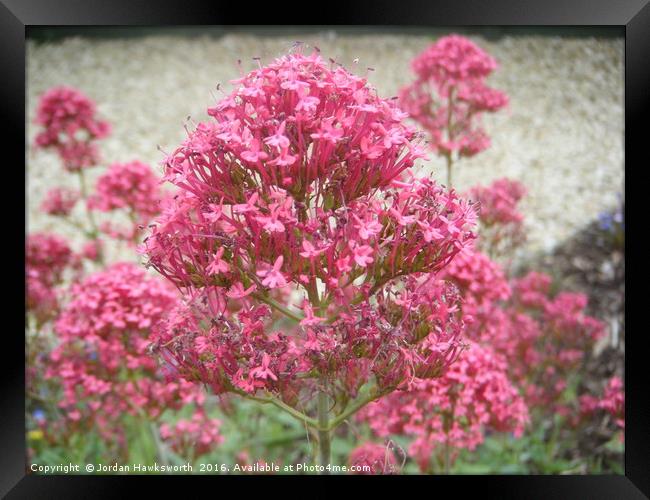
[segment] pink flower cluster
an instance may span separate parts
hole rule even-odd
[[[582,418],[588,417],[600,410],[607,412],[614,420],[616,426],[623,430],[625,429],[625,396],[623,388],[623,381],[617,376],[610,378],[600,399],[589,394],[586,394],[580,397],[580,409]]]
[[[472,450],[483,441],[485,431],[512,432],[517,436],[521,435],[529,419],[527,406],[516,388],[507,378],[507,361],[488,348],[473,343],[447,370],[442,377],[430,380],[419,380],[411,391],[397,391],[368,406],[359,413],[359,419],[368,423],[375,434],[384,437],[394,434],[402,434],[415,437],[407,452],[417,460],[422,472],[430,469],[432,455],[444,462],[445,447],[454,456],[459,449],[466,448]]]
[[[518,209],[518,204],[525,195],[527,191],[524,185],[517,181],[504,178],[495,181],[488,186],[476,186],[467,193],[469,198],[479,203],[480,209],[481,236],[479,243],[484,249],[494,255],[498,254],[505,255],[525,241],[524,216]]]
[[[75,171],[96,165],[99,159],[98,151],[94,140],[107,136],[110,132],[110,127],[108,123],[97,118],[96,114],[95,103],[79,91],[70,87],[61,86],[53,88],[44,93],[39,103],[35,123],[44,128],[36,137],[36,146],[43,148],[54,148],[62,160],[66,169],[70,171]]]
[[[496,61],[488,54],[467,38],[457,35],[450,35],[441,38],[429,47],[412,61],[412,68],[419,77],[425,79],[431,79],[437,82],[445,89],[468,82],[482,81],[490,75],[497,67]]]
[[[361,419],[366,421],[377,435],[405,434],[415,437],[408,452],[417,459],[422,469],[428,470],[432,456],[443,462],[444,446],[450,445],[453,451],[462,448],[472,449],[482,442],[485,430],[515,430],[519,436],[528,417],[528,408],[534,408],[546,415],[560,413],[569,416],[578,409],[569,406],[562,400],[568,379],[579,370],[583,359],[604,332],[604,325],[584,312],[588,300],[583,294],[564,292],[553,294],[550,276],[535,272],[510,281],[499,264],[472,248],[464,248],[436,277],[456,285],[462,298],[460,305],[465,326],[462,334],[472,341],[472,349],[465,353],[438,378],[424,381],[415,380],[409,390],[396,392],[362,410]],[[611,409],[620,408],[620,393],[616,394],[615,382],[604,405]],[[601,407],[598,401],[585,395],[582,402],[582,415]],[[481,391],[473,392],[476,386],[463,384],[469,377],[474,385],[483,379],[493,384],[483,397]],[[494,225],[507,224],[506,219],[496,218]],[[469,403],[478,405],[478,409],[462,407]],[[472,373],[489,374],[486,380]],[[513,410],[508,421],[506,409]]]
[[[28,275],[35,277],[48,287],[52,287],[61,283],[64,271],[74,262],[74,253],[65,239],[57,235],[48,233],[32,233],[27,237],[26,244],[26,266],[28,271]]]
[[[50,215],[65,217],[69,216],[72,210],[80,198],[80,194],[77,190],[66,188],[53,188],[47,192],[46,197],[41,206],[42,211]]]
[[[490,347],[508,360],[508,373],[511,379],[525,394],[527,405],[567,412],[559,402],[566,385],[567,377],[578,369],[585,355],[604,333],[604,324],[584,313],[588,301],[584,294],[564,292],[553,295],[551,291],[551,278],[541,273],[532,272],[509,283],[500,266],[480,252],[464,251],[444,270],[444,277],[459,286],[463,299],[462,309],[467,327],[464,333],[470,339]]]
[[[26,300],[27,310],[34,314],[39,323],[49,320],[57,313],[59,301],[56,287],[61,284],[66,270],[77,265],[75,255],[65,239],[56,235],[47,233],[33,233],[26,238]]]
[[[458,319],[457,296],[453,288],[442,282],[416,284],[406,281],[401,292],[389,286],[376,296],[380,304],[375,308],[363,302],[341,313],[340,318],[323,325],[319,318],[306,316],[302,330],[288,334],[278,331],[265,331],[272,310],[266,305],[248,305],[229,317],[212,315],[210,301],[216,298],[209,294],[177,308],[168,319],[157,324],[152,333],[155,348],[168,363],[187,379],[204,382],[217,394],[233,390],[253,393],[261,389],[280,394],[286,402],[295,403],[299,391],[314,389],[314,374],[340,380],[339,390],[349,396],[355,397],[361,386],[374,376],[377,386],[386,391],[411,382],[415,376],[425,378],[439,376],[447,365],[456,359],[462,347],[460,341],[462,322]]]
[[[509,280],[500,265],[483,254],[475,251],[464,251],[457,255],[441,276],[455,283],[463,295],[463,314],[468,325],[465,333],[467,337],[484,345],[488,345],[508,361],[510,379],[524,392],[528,406],[566,414],[573,411],[561,402],[568,378],[579,369],[586,354],[592,350],[595,343],[604,333],[604,324],[585,314],[587,298],[584,294],[567,292],[553,293],[550,276],[537,272],[531,272],[520,278]],[[480,219],[482,224],[478,245],[494,254],[498,252],[499,245],[507,240],[512,244],[523,241],[523,215],[517,211],[517,205],[525,193],[525,189],[519,182],[501,179],[486,188],[477,187],[469,191],[481,204]]]
[[[157,418],[166,408],[177,408],[186,403],[201,402],[203,397],[196,387],[184,381],[168,381],[158,370],[156,361],[149,356],[147,350],[149,329],[177,300],[177,294],[163,282],[147,276],[145,272],[133,264],[119,263],[93,274],[72,285],[70,292],[72,299],[63,309],[55,324],[58,344],[51,354],[46,373],[47,378],[59,381],[64,392],[58,406],[65,411],[66,427],[72,429],[96,425],[99,432],[109,440],[122,439],[121,420],[124,414],[138,415],[145,414],[150,418]]]
[[[451,35],[440,38],[412,61],[412,68],[416,75],[416,81],[400,90],[399,97],[400,106],[405,111],[428,132],[432,149],[440,154],[447,155],[457,152],[459,156],[472,156],[490,146],[490,140],[478,121],[482,113],[496,111],[508,105],[508,97],[502,92],[486,85],[485,80],[497,67],[496,61],[479,47],[466,38],[456,35]]]
[[[484,345],[488,345],[508,361],[508,373],[511,379],[526,394],[526,403],[531,406],[564,412],[569,411],[559,403],[566,386],[567,377],[578,369],[586,353],[592,349],[595,343],[604,333],[604,324],[584,313],[588,301],[585,294],[562,292],[555,295],[551,294],[551,277],[534,271],[509,283],[498,264],[479,252],[465,251],[459,254],[445,270],[443,276],[459,286],[463,299],[462,308],[465,321],[468,325],[464,333],[469,338]]]
[[[182,456],[191,456],[195,458],[207,454],[224,441],[224,437],[220,433],[220,429],[222,422],[218,419],[209,418],[204,411],[199,410],[194,413],[190,419],[181,419],[171,425],[164,422],[160,427],[160,434],[162,439],[170,446],[173,451]]]
[[[130,217],[134,227],[124,228],[116,228],[111,224],[105,224],[101,227],[107,234],[122,239],[134,239],[138,226],[147,224],[156,215],[160,213],[160,205],[163,199],[163,195],[160,189],[160,181],[149,165],[136,160],[131,162],[123,163],[114,163],[98,178],[94,193],[88,200],[88,207],[92,210],[107,212],[118,210],[123,210]]]
[[[448,266],[440,273],[439,277],[453,281],[459,288],[463,296],[463,309],[466,314],[480,314],[487,309],[491,308],[495,303],[508,300],[511,295],[511,290],[501,266],[482,253],[471,248],[466,248],[454,257]]]
[[[521,199],[526,195],[527,191],[524,185],[517,181],[506,178],[502,178],[495,181],[487,187],[478,186],[470,190],[469,195],[480,203],[480,219],[482,223],[487,226],[498,224],[502,225],[517,224],[523,224],[523,215],[517,210],[517,206]]]
[[[118,209],[124,209],[137,216],[147,218],[153,217],[157,213],[156,204],[160,197],[159,180],[155,175],[152,168],[148,165],[136,160],[131,162],[123,163],[115,163],[109,166],[108,170],[98,178],[94,193],[88,204],[94,209],[106,212]]]
[[[355,474],[362,475],[379,475],[394,474],[398,472],[398,462],[392,449],[388,446],[372,442],[368,442],[358,446],[350,453],[348,465],[363,468],[352,472]],[[364,470],[367,466],[370,470]]]
[[[523,311],[511,305],[512,295],[512,287],[500,265],[479,251],[467,250],[457,255],[441,276],[458,286],[462,297],[462,311],[466,322],[465,337],[490,347],[509,361],[509,373],[513,381],[520,381],[525,375],[525,371],[539,361],[539,355],[536,350],[536,343],[541,335],[541,325]],[[517,371],[521,367],[524,371]]]
[[[165,160],[165,179],[179,187],[181,192],[164,212],[142,247],[153,267],[192,297],[156,335],[161,354],[187,377],[207,382],[217,393],[233,390],[251,393],[264,388],[295,400],[297,388],[313,386],[315,378],[343,376],[342,391],[353,395],[372,375],[385,391],[415,376],[435,376],[457,356],[461,323],[456,319],[453,290],[415,277],[440,270],[475,237],[470,230],[477,218],[473,206],[427,179],[415,179],[404,172],[421,156],[414,130],[402,124],[403,115],[391,102],[380,99],[366,81],[339,67],[329,66],[317,55],[288,55],[237,80],[237,88],[208,111],[215,120],[199,124],[186,141]],[[286,313],[300,325],[290,333],[269,330],[271,307]],[[278,304],[269,293],[284,288],[301,293],[303,301]],[[413,307],[421,308],[418,334],[412,333]],[[237,314],[230,313],[232,301],[242,306]],[[399,280],[405,289],[398,292],[394,285]]]
[[[568,377],[579,369],[586,354],[592,350],[596,341],[605,334],[605,327],[603,323],[585,314],[587,297],[582,293],[561,292],[554,296],[546,295],[535,286],[539,284],[540,275],[536,273],[531,277],[527,276],[515,282],[513,304],[514,309],[520,308],[527,301],[529,305],[523,309],[524,313],[538,323],[540,333],[534,345],[537,360],[531,365],[516,359],[513,367],[526,374],[526,397],[529,405],[556,411],[565,414],[570,411],[561,401],[561,396],[565,389]],[[550,278],[546,277],[546,282],[550,282]]]

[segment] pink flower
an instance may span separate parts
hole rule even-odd
[[[234,284],[226,294],[229,297],[235,299],[242,299],[246,297],[255,291],[257,287],[254,283],[248,288],[244,290],[243,284],[238,282]]]
[[[257,219],[263,225],[263,229],[270,233],[279,232],[285,232],[285,227],[279,219],[278,221],[278,212],[274,211],[270,216],[258,216]]]
[[[200,389],[185,380],[167,380],[148,351],[150,330],[177,302],[178,294],[164,282],[153,278],[137,265],[122,263],[112,265],[73,284],[68,293],[70,299],[57,319],[54,328],[58,342],[49,356],[45,377],[61,385],[62,391],[59,406],[63,411],[64,419],[74,421],[76,428],[86,432],[94,428],[105,441],[119,447],[124,437],[123,415],[128,414],[138,417],[143,411],[153,420],[167,409],[178,409],[188,402],[201,400]],[[202,351],[203,345],[197,341],[196,346]]]
[[[294,155],[289,154],[289,148],[282,148],[280,151],[280,155],[276,157],[271,162],[270,160],[269,165],[276,166],[284,167],[292,165],[296,162],[298,157]],[[289,176],[288,179],[292,179]]]
[[[287,281],[283,275],[280,271],[284,260],[282,255],[279,255],[274,264],[270,269],[258,271],[257,275],[263,278],[262,284],[272,289],[282,287],[287,285]]]
[[[365,245],[361,245],[353,247],[353,256],[356,263],[361,267],[367,267],[367,265],[373,262],[372,254],[374,252],[371,246]]]
[[[391,208],[389,212],[397,222],[401,226],[407,226],[414,223],[416,220],[416,216],[405,216],[400,213],[395,209]],[[442,220],[442,215],[441,218]]]
[[[346,273],[352,270],[352,268],[350,264],[351,257],[350,256],[346,256],[339,259],[338,258],[336,265],[338,270],[342,273]]]
[[[229,272],[229,265],[221,258],[224,253],[224,248],[220,247],[217,252],[214,256],[212,263],[206,268],[208,274],[213,275]]]
[[[259,193],[255,191],[250,197],[245,204],[237,204],[233,206],[233,210],[237,213],[243,214],[244,213],[252,212],[254,213],[258,211],[256,204],[259,197]]]
[[[305,258],[312,258],[317,257],[321,254],[326,251],[326,248],[322,248],[317,250],[312,243],[307,240],[303,240],[302,245],[304,251],[299,254]]]
[[[263,353],[262,358],[262,362],[260,366],[253,368],[250,372],[250,376],[254,378],[265,379],[269,378],[273,380],[277,380],[276,376],[269,368],[271,360],[267,353]]]
[[[136,214],[150,217],[158,213],[156,204],[162,198],[158,187],[159,182],[150,166],[136,160],[128,163],[114,163],[108,169],[98,180],[94,193],[89,204],[92,208],[102,211],[108,211],[126,208]]]
[[[209,207],[209,212],[204,212],[203,215],[207,220],[214,223],[220,220],[223,214],[222,209],[223,205],[209,204],[208,209]]]
[[[102,230],[107,234],[119,239],[133,239],[137,234],[138,228],[150,222],[153,217],[160,213],[164,201],[164,195],[159,186],[159,180],[155,175],[151,167],[139,161],[134,161],[126,163],[115,163],[110,166],[107,171],[98,178],[94,192],[88,200],[88,207],[93,210],[108,212],[119,210],[124,210],[131,220],[131,226],[126,228],[116,227],[109,222],[101,226]]]
[[[268,137],[264,140],[264,143],[270,146],[278,148],[280,150],[287,150],[290,145],[290,141],[284,134],[286,123],[286,121],[283,121],[278,128],[275,134]]]
[[[57,235],[45,233],[34,233],[27,236],[26,247],[26,269],[29,275],[36,278],[49,288],[59,284],[62,280],[64,271],[73,264],[73,253],[67,241]]]
[[[317,132],[311,134],[311,138],[316,139],[320,139],[324,141],[327,141],[335,145],[343,135],[344,133],[343,129],[340,127],[333,126],[334,118],[327,118],[322,121],[320,130]]]
[[[224,441],[224,437],[220,433],[222,422],[217,419],[210,419],[202,409],[194,413],[190,419],[181,419],[171,426],[165,423],[160,426],[160,436],[170,447],[173,451],[182,456],[192,456],[199,457],[211,452]]]
[[[383,226],[376,221],[372,220],[362,221],[358,216],[354,215],[355,220],[357,223],[357,230],[359,231],[359,235],[363,240],[367,240],[371,238],[380,233],[383,228]]]
[[[260,161],[268,158],[268,154],[264,152],[261,148],[260,141],[256,139],[252,139],[248,150],[243,151],[241,154],[242,159],[252,163],[256,163]]]
[[[477,186],[469,191],[468,196],[480,203],[480,222],[482,226],[482,236],[480,243],[483,248],[493,254],[507,254],[515,247],[524,242],[525,238],[523,223],[524,217],[517,206],[526,193],[526,188],[519,182],[504,178],[495,181],[487,187]]]
[[[309,303],[305,302],[303,305],[303,310],[305,314],[305,318],[300,321],[300,325],[305,326],[314,326],[326,321],[326,319],[324,318],[314,316],[313,309]]]

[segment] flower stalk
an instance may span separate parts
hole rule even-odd
[[[320,390],[318,394],[318,427],[319,425],[318,435],[320,464],[323,468],[322,473],[326,475],[329,474],[327,467],[330,462],[331,449],[330,434],[328,419],[329,408],[328,407],[328,398],[327,394],[324,390]]]

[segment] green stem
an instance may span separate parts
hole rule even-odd
[[[158,453],[158,455],[164,465],[169,465],[170,463],[169,457],[165,445],[162,441],[160,437],[157,429],[153,422],[149,422],[149,427],[150,431],[155,443]]]
[[[266,304],[282,313],[286,316],[294,321],[299,322],[304,319],[302,316],[292,312],[288,309],[274,300],[261,294],[257,293],[253,293],[252,296],[258,300]]]
[[[60,220],[78,230],[82,231],[86,237],[90,238],[94,238],[95,236],[93,232],[91,231],[86,230],[83,226],[83,225],[73,220],[63,217],[61,217]]]
[[[451,474],[450,473],[450,451],[449,436],[447,433],[445,444],[444,454],[445,452],[444,461],[444,473],[447,475]]]
[[[283,410],[302,422],[307,425],[316,428],[318,427],[318,423],[315,419],[311,418],[280,400],[271,396],[267,397],[262,397],[254,396],[239,390],[233,388],[232,391],[243,397],[264,404],[271,404]]]
[[[329,431],[333,430],[350,416],[355,413],[368,404],[372,402],[386,394],[393,389],[387,389],[383,391],[379,392],[370,391],[372,392],[365,398],[358,401],[351,406],[336,417],[332,419],[327,428]]]
[[[80,190],[83,200],[86,201],[88,197],[85,175],[84,174],[84,169],[79,169],[78,173],[80,185]],[[99,233],[98,228],[95,221],[94,216],[91,209],[86,206],[86,211],[89,221],[91,228],[91,232],[90,232],[93,236],[93,238],[97,238]]]
[[[450,143],[453,138],[453,128],[452,119],[453,117],[452,110],[454,95],[454,89],[453,87],[449,89],[448,100],[447,133],[447,138]],[[447,186],[450,190],[452,187],[452,164],[453,164],[451,155],[453,154],[449,150],[445,155],[447,163]]]
[[[330,433],[328,429],[328,398],[327,393],[323,390],[321,390],[318,395],[318,424],[319,428],[318,435],[319,447],[320,465],[324,467],[322,474],[326,475],[329,474],[327,467],[329,465],[331,452]]]
[[[128,216],[130,220],[133,225],[134,230],[133,231],[132,242],[136,245],[138,244],[139,238],[138,231],[137,233],[138,225],[137,216],[133,209],[130,209],[128,215]]]
[[[267,437],[259,439],[252,439],[245,443],[242,448],[245,448],[253,446],[266,446],[270,447],[286,445],[287,444],[292,443],[297,440],[301,440],[305,438],[305,431],[303,430],[301,431],[295,432],[275,437]]]

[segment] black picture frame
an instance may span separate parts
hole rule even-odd
[[[618,26],[625,32],[625,149],[626,165],[645,153],[647,140],[643,126],[649,111],[650,91],[650,7],[647,0],[558,0],[539,2],[519,0],[481,1],[461,0],[421,4],[407,1],[392,2],[328,2],[317,15],[297,19],[296,13],[307,11],[284,4],[256,5],[212,2],[145,0],[0,0],[0,59],[3,75],[0,89],[6,140],[3,175],[6,228],[13,221],[15,234],[6,236],[12,259],[4,267],[8,282],[6,298],[20,302],[20,284],[25,282],[19,259],[24,256],[23,238],[27,221],[21,226],[16,207],[25,201],[25,190],[19,192],[18,181],[10,182],[25,154],[25,44],[27,29],[40,26],[134,26],[207,24],[237,26],[277,21],[283,25],[302,25],[315,18],[323,25],[466,26]],[[648,390],[645,386],[645,355],[641,342],[644,334],[628,300],[626,310],[626,420],[625,475],[553,476],[471,476],[377,478],[381,487],[392,481],[414,480],[425,488],[447,486],[459,491],[470,485],[488,497],[509,498],[650,498],[650,436]],[[8,498],[81,498],[107,495],[113,497],[130,492],[135,480],[130,477],[100,476],[41,476],[26,474],[24,395],[25,376],[19,305],[6,304],[6,310],[11,321],[5,324],[0,362],[3,407],[0,414],[0,493]],[[638,245],[627,245],[625,287],[642,280],[633,256],[640,251]],[[167,478],[155,482],[148,477],[148,488],[162,485],[167,493],[171,492]],[[627,213],[634,213],[635,201],[629,198],[626,188]],[[363,478],[330,478],[356,482]],[[262,478],[271,482],[293,478]]]

